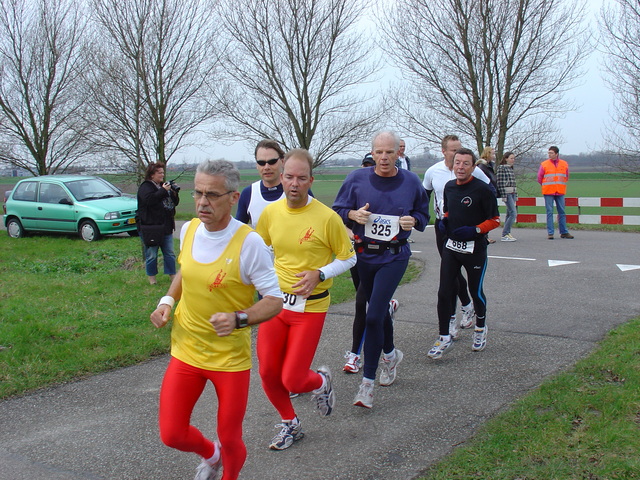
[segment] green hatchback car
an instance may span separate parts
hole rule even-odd
[[[46,232],[77,233],[84,240],[89,242],[99,239],[102,235],[115,234],[126,232],[133,236],[137,234],[136,221],[137,199],[130,195],[126,195],[113,185],[100,177],[72,175],[48,175],[25,179],[18,182],[11,192],[5,204],[4,224],[10,237],[19,238],[31,231]]]

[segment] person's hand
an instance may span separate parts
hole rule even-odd
[[[160,328],[165,326],[170,318],[171,314],[172,307],[166,304],[161,304],[152,312],[150,316],[150,320],[156,328]]]
[[[402,229],[402,230],[409,231],[414,227],[416,223],[416,219],[414,217],[410,216],[401,216],[399,220],[399,224]]]
[[[465,240],[470,240],[476,237],[477,234],[475,226],[463,226],[455,229],[452,233],[452,235],[455,239],[464,241]]]
[[[445,217],[438,222],[438,228],[439,232],[443,235],[446,235],[447,233],[447,229],[448,219]]]
[[[297,274],[295,276],[302,279],[293,285],[292,286],[294,294],[307,298],[309,297],[315,288],[320,282],[319,274],[320,275],[319,270],[315,270],[311,271],[304,271]]]
[[[362,225],[366,224],[371,214],[372,213],[368,211],[369,207],[369,203],[366,203],[365,205],[357,210],[352,210],[353,214],[352,215],[352,220]]]
[[[210,317],[209,321],[211,324],[214,330],[219,337],[222,337],[230,335],[236,327],[236,319],[235,312],[231,313],[224,313],[218,312]]]

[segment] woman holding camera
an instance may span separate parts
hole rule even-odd
[[[146,272],[151,285],[157,284],[156,276],[158,272],[157,260],[158,256],[158,249],[162,249],[164,268],[164,273],[169,275],[172,280],[176,273],[176,257],[174,251],[173,232],[175,228],[175,208],[179,203],[179,187],[169,182],[164,182],[165,172],[165,164],[152,162],[147,166],[144,181],[139,187],[137,195],[138,205],[137,215],[138,229],[143,246]]]

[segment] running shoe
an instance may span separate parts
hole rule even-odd
[[[458,323],[455,315],[450,318],[449,329],[449,333],[451,336],[452,340],[457,340],[459,336],[460,331],[458,327]]]
[[[347,350],[344,357],[348,359],[342,370],[347,373],[358,373],[362,365],[361,359],[360,355],[353,353]]]
[[[501,239],[502,242],[513,242],[517,240],[509,234],[502,236]]]
[[[382,362],[380,378],[379,382],[381,386],[390,386],[395,381],[397,374],[397,366],[402,362],[403,358],[403,352],[396,348],[395,351],[395,356],[393,360],[386,360],[383,356]]]
[[[448,341],[444,340],[442,336],[440,336],[428,353],[427,356],[432,359],[440,359],[445,351],[449,350],[453,345],[453,340],[451,337]]]
[[[322,366],[316,371],[326,379],[323,386],[313,392],[312,401],[315,401],[315,405],[320,416],[326,416],[330,415],[335,404],[335,393],[332,386],[332,376],[328,367]]]
[[[293,443],[295,441],[302,439],[304,436],[300,423],[296,417],[295,421],[283,422],[275,426],[276,428],[280,428],[279,433],[274,436],[268,448],[275,450],[283,450],[289,448]]]
[[[357,394],[354,399],[353,405],[367,408],[371,409],[373,406],[373,393],[374,385],[371,383],[366,383],[362,382],[360,386]]]
[[[295,392],[291,392],[290,391],[289,396],[290,399],[297,398],[300,394]]]
[[[564,233],[566,234],[561,234],[561,238],[566,239],[574,239],[575,237],[569,233]]]
[[[462,307],[461,306],[462,318],[459,326],[463,329],[467,329],[473,327],[475,324],[475,311],[472,303],[468,308]]]
[[[389,303],[389,314],[393,322],[395,314],[399,307],[399,303],[397,299],[392,299]]]
[[[487,328],[486,326],[483,328],[478,328],[474,329],[472,351],[481,351],[485,348],[486,344],[487,336]]]
[[[196,473],[194,480],[216,480],[222,465],[221,456],[218,461],[213,465],[209,463],[203,458],[200,464],[197,468]],[[215,448],[219,450],[220,446],[219,443],[215,441]]]

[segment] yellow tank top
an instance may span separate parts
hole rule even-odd
[[[244,224],[235,234],[219,258],[211,263],[203,264],[194,260],[192,256],[193,241],[196,230],[201,223],[199,219],[193,219],[188,227],[178,259],[181,268],[182,280],[182,295],[176,310],[171,333],[171,354],[176,358],[194,367],[215,371],[243,371],[251,368],[251,341],[250,328],[234,330],[229,336],[218,337],[208,320],[213,314],[219,312],[232,312],[246,309],[254,303],[255,287],[242,283],[239,261],[241,249],[246,237],[253,229]]]

